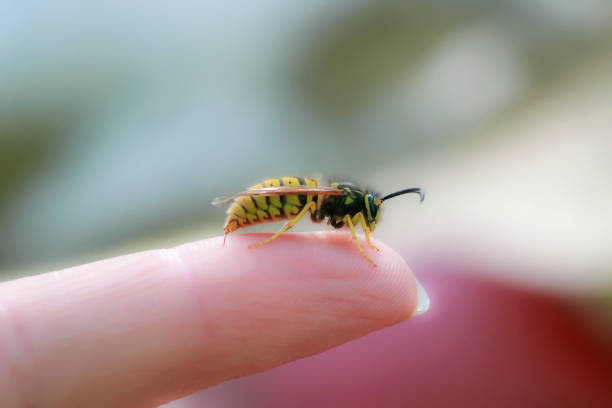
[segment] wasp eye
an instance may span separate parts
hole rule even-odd
[[[376,220],[378,211],[378,206],[375,201],[377,200],[370,194],[368,197],[369,210],[370,210],[368,215],[370,216],[369,222]]]

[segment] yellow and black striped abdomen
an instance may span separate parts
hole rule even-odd
[[[270,195],[268,196],[241,196],[235,199],[227,211],[227,217],[224,229],[227,234],[237,229],[254,225],[266,222],[272,222],[294,218],[305,205],[316,199],[315,195]],[[266,180],[262,183],[251,186],[248,190],[259,189],[266,187],[275,187],[306,186],[315,187],[318,185],[317,180],[311,178],[293,177],[282,177],[280,178],[271,178]]]

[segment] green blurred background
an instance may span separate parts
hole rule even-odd
[[[171,245],[220,233],[224,212],[208,205],[214,196],[232,193],[266,177],[288,174],[309,175],[324,174],[352,178],[385,192],[407,186],[421,186],[429,192],[425,206],[399,201],[390,205],[377,235],[421,258],[440,251],[478,261],[509,262],[537,267],[524,279],[541,281],[535,274],[545,274],[546,285],[600,287],[611,282],[609,240],[612,230],[610,164],[612,88],[612,7],[607,1],[512,1],[503,3],[465,0],[418,2],[281,2],[226,4],[222,2],[40,3],[3,2],[0,15],[0,277],[4,279],[158,245]]]
[[[173,245],[221,234],[224,212],[209,205],[213,197],[235,192],[270,176],[323,174],[357,180],[382,192],[419,185],[428,193],[423,206],[408,197],[389,202],[375,235],[400,251],[412,265],[461,265],[484,279],[570,301],[605,339],[610,339],[612,270],[612,3],[604,0],[427,1],[191,2],[0,2],[0,280],[5,280],[144,249]],[[304,222],[298,229],[312,229]]]

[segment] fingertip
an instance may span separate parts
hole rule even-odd
[[[374,251],[361,239],[362,247],[376,263],[375,268],[360,254],[350,234],[330,232],[284,234],[268,244],[254,248],[248,247],[269,238],[269,234],[235,234],[226,240],[226,245],[222,247],[222,236],[176,248],[197,268],[214,265],[208,272],[214,274],[240,274],[242,282],[236,283],[239,287],[252,285],[273,284],[300,293],[325,294],[330,287],[336,290],[335,296],[343,297],[354,306],[345,313],[372,319],[384,325],[396,323],[412,316],[417,306],[417,286],[411,269],[398,253],[379,240],[373,242],[380,250]],[[295,282],[301,282],[301,286],[294,286]],[[344,286],[337,284],[344,281]]]
[[[377,264],[374,268],[360,254],[350,235],[343,233],[308,233],[304,234],[285,234],[268,244],[255,248],[248,247],[267,238],[270,234],[238,234],[228,237],[225,247],[221,236],[172,248],[134,254],[32,278],[4,289],[14,294],[8,302],[36,353],[31,360],[23,360],[24,371],[29,373],[31,390],[44,378],[45,387],[36,391],[41,401],[86,401],[95,394],[99,405],[118,406],[167,401],[231,378],[256,373],[299,358],[318,353],[410,317],[417,307],[417,286],[409,267],[399,254],[380,241],[374,241],[381,251],[374,251],[361,241],[363,247]],[[48,379],[45,375],[59,365],[63,366],[63,375]],[[100,389],[111,390],[103,395],[96,394]]]

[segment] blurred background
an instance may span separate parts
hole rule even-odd
[[[167,405],[171,407],[450,406],[612,406],[612,3],[605,0],[424,1],[196,2],[112,2],[0,2],[0,281],[145,249],[168,246],[221,234],[225,211],[209,206],[213,197],[236,192],[265,178],[283,175],[330,175],[356,180],[385,193],[404,187],[423,186],[428,196],[422,205],[411,195],[388,203],[375,235],[402,253],[428,291],[433,304],[427,314],[327,352],[257,375],[226,383]],[[297,230],[314,228],[303,222]]]

